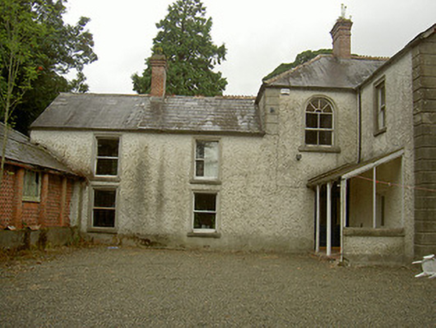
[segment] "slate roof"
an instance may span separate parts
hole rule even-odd
[[[19,132],[9,128],[8,134],[5,157],[7,161],[36,166],[42,169],[48,169],[58,171],[62,173],[74,174],[71,170],[56,159],[47,151],[41,147],[30,142],[29,138]],[[2,143],[5,130],[4,124],[0,122],[0,139]]]
[[[164,99],[151,97],[147,95],[82,94],[61,93],[53,102],[38,118],[31,126],[31,129],[44,129],[42,128],[121,130],[151,131],[170,132],[176,133],[183,132],[257,134],[263,134],[260,122],[259,114],[252,97],[204,97],[170,96]]]
[[[317,57],[293,69],[265,81],[265,85],[269,86],[290,87],[306,87],[329,88],[354,88],[358,86],[376,70],[388,60],[387,58],[378,58],[354,56],[350,59],[340,59],[330,55],[318,55]]]

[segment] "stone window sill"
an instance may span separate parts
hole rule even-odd
[[[191,237],[208,238],[221,238],[221,233],[215,232],[211,233],[203,232],[189,232],[188,234],[187,232],[187,237]]]
[[[344,228],[343,232],[344,236],[358,236],[379,237],[402,237],[405,235],[404,230],[404,228]]]
[[[387,128],[385,127],[383,128],[378,130],[374,132],[374,137],[376,137],[386,132],[387,130]]]
[[[334,153],[340,153],[341,151],[340,147],[334,146],[312,146],[304,145],[302,146],[301,146],[297,149],[301,152],[315,152]]]

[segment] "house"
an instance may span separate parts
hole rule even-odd
[[[57,231],[50,232],[50,238],[60,243],[62,238],[70,234],[69,228],[71,216],[76,216],[77,209],[72,206],[73,202],[77,205],[76,197],[78,196],[77,188],[81,178],[70,169],[52,156],[45,149],[30,142],[29,138],[15,130],[8,128],[3,179],[0,190],[0,229],[17,230],[25,228],[30,228],[35,231],[35,243],[40,229],[52,228]],[[0,247],[9,247],[20,246],[22,237],[20,232],[9,233],[2,231],[0,235]],[[0,122],[0,139],[3,140],[5,133],[5,125]]]
[[[148,95],[61,94],[31,126],[31,140],[45,146],[59,158],[87,178],[87,185],[82,191],[82,211],[74,222],[93,238],[121,242],[133,240],[148,245],[152,244],[182,247],[207,247],[223,249],[326,253],[328,257],[336,253],[353,262],[403,262],[436,250],[436,209],[433,201],[436,194],[436,147],[434,136],[436,132],[436,70],[436,25],[423,32],[390,59],[355,56],[351,54],[350,38],[352,22],[340,16],[332,30],[333,55],[323,55],[263,83],[256,98],[244,97],[193,97],[165,95],[166,65],[164,56],[152,57],[152,92]]]

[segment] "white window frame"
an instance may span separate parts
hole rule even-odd
[[[375,125],[374,134],[376,135],[384,132],[387,130],[386,111],[386,87],[385,78],[382,78],[374,84],[374,127]]]
[[[219,202],[219,192],[215,191],[207,190],[208,191],[203,190],[199,191],[197,190],[192,192],[192,231],[195,233],[216,233],[218,230],[218,222]],[[214,195],[215,197],[215,209],[214,211],[210,210],[196,210],[196,195],[199,194],[203,194]],[[215,216],[215,224],[214,222],[215,227],[213,229],[207,228],[195,228],[195,214],[197,213],[214,214]]]
[[[36,202],[40,202],[41,188],[41,184],[42,180],[41,177],[41,173],[37,171],[28,170],[26,169],[24,173],[23,180],[23,192],[22,199],[23,201]],[[36,175],[37,183],[37,187],[36,185],[37,191],[36,189],[37,193],[36,195],[30,195],[29,193],[27,180],[30,179],[35,179],[35,175]]]
[[[92,185],[90,188],[90,205],[89,226],[88,230],[93,231],[97,231],[114,232],[117,230],[118,214],[118,204],[119,194],[117,186],[107,185]],[[94,224],[94,209],[113,210],[114,212],[114,223],[112,227],[108,227],[96,226]],[[113,207],[95,207],[95,191],[115,191],[115,203]]]
[[[334,105],[332,101],[326,97],[321,95],[317,95],[312,97],[306,104],[304,111],[304,143],[305,147],[321,148],[330,148],[334,147],[335,143],[335,109]],[[320,118],[321,120],[321,114],[326,107],[321,108],[312,105],[315,101],[319,101],[321,100],[325,101],[331,110],[331,128],[322,128]],[[321,144],[319,136],[320,136],[320,132],[331,132],[331,144]],[[309,131],[315,131],[317,134],[317,144],[307,143],[306,134]],[[308,127],[307,114],[313,114],[317,114],[317,127]],[[313,112],[307,110],[310,105],[314,108]]]
[[[219,183],[220,179],[221,164],[221,141],[216,138],[195,138],[193,142],[193,161],[192,170],[193,182],[208,183],[208,182],[213,183]],[[216,176],[201,176],[197,175],[197,166],[199,162],[207,163],[207,159],[203,157],[203,158],[197,156],[197,146],[199,142],[203,142],[216,143]],[[205,168],[206,165],[203,164]]]
[[[120,164],[121,142],[121,137],[118,135],[97,135],[95,136],[94,159],[94,175],[95,177],[104,178],[118,178],[120,174]],[[117,156],[100,156],[98,153],[99,140],[116,140],[118,143],[118,151]],[[101,159],[117,160],[117,171],[115,175],[109,174],[98,174],[97,171],[98,165],[98,161]]]

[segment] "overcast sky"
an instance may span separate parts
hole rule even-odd
[[[340,16],[342,2],[347,6],[347,17],[351,16],[353,22],[352,35],[352,53],[375,56],[391,56],[400,50],[414,37],[436,23],[436,0],[251,0],[203,0],[207,16],[213,18],[212,35],[213,42],[218,46],[225,43],[227,50],[226,61],[214,70],[222,72],[229,82],[224,95],[256,95],[264,77],[280,64],[292,62],[297,54],[306,50],[316,50],[322,48],[331,48],[331,37],[329,33],[336,20]],[[68,0],[65,22],[76,23],[81,15],[92,19],[87,26],[94,37],[95,45],[94,50],[100,59],[84,69],[92,93],[112,93],[133,94],[131,76],[135,72],[142,74],[145,67],[144,60],[151,55],[152,41],[158,31],[155,24],[167,15],[169,5],[176,1],[169,0]]]

